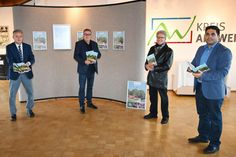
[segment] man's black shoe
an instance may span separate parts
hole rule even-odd
[[[189,138],[188,141],[190,143],[208,143],[208,140],[202,139],[201,137],[197,136],[193,138]]]
[[[30,109],[27,113],[27,115],[31,118],[35,117],[35,115],[33,111],[31,110]]]
[[[85,107],[83,106],[81,108],[80,106],[80,111],[83,115],[85,112]]]
[[[157,118],[157,115],[153,115],[150,113],[146,115],[145,114],[144,119],[152,119]]]
[[[10,120],[12,121],[16,121],[17,119],[16,114],[15,114],[13,115],[12,115]]]
[[[89,103],[88,102],[87,107],[95,109],[99,108],[92,103]]]
[[[162,117],[161,124],[167,124],[169,120],[169,118],[167,117],[163,118]]]
[[[212,154],[218,151],[219,151],[219,147],[215,146],[208,145],[208,147],[206,147],[203,151],[204,154]]]

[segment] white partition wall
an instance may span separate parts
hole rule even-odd
[[[146,0],[146,52],[154,41],[152,37],[156,29],[160,30],[161,29],[167,31],[168,35],[169,46],[174,50],[174,63],[172,68],[169,74],[169,89],[173,88],[172,80],[172,76],[177,74],[176,68],[178,62],[187,61],[191,61],[193,58],[199,46],[205,44],[203,38],[204,30],[207,25],[216,25],[220,27],[222,40],[221,43],[231,49],[233,54],[233,60],[229,78],[234,78],[236,75],[236,60],[234,56],[236,49],[236,21],[234,16],[233,16],[236,9],[236,0],[227,0],[223,1],[219,0],[211,1],[213,0],[174,0],[170,1],[160,0]],[[232,90],[236,90],[236,81],[229,81],[229,85]],[[148,46],[148,41],[150,43]]]
[[[25,42],[32,44],[32,31],[47,31],[47,51],[34,51],[36,62],[33,67],[34,77],[33,82],[35,99],[39,99],[55,97],[76,96],[78,95],[78,84],[77,63],[74,61],[73,56],[75,43],[77,39],[77,32],[81,31],[85,28],[91,28],[93,31],[93,39],[95,41],[96,31],[108,31],[109,35],[108,42],[109,46],[108,50],[101,50],[102,57],[99,61],[99,74],[95,76],[94,95],[95,97],[99,97],[113,99],[121,101],[125,101],[126,97],[126,92],[127,80],[144,81],[143,75],[144,71],[143,65],[145,60],[145,8],[146,10],[145,2],[137,2],[127,4],[103,7],[83,8],[52,8],[16,7],[13,9],[14,13],[14,26],[24,31]],[[72,50],[53,50],[53,33],[52,28],[53,24],[70,24],[71,28],[71,32]],[[121,51],[115,50],[112,49],[112,39],[113,31],[125,31],[125,50]],[[20,91],[20,101],[26,100],[25,90],[21,86]]]

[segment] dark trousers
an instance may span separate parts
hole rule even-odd
[[[203,139],[208,140],[209,138],[210,142],[210,145],[217,146],[219,146],[221,142],[220,143],[220,139],[222,131],[222,117],[221,108],[224,99],[220,99],[214,100],[208,99],[203,96],[201,83],[197,83],[196,90],[196,102],[197,112],[199,116],[198,132],[200,137]]]
[[[162,89],[157,88],[150,86],[149,87],[149,92],[151,104],[150,109],[150,113],[153,115],[157,115],[158,113],[158,95],[157,95],[159,92],[161,99],[161,106],[162,116],[163,118],[167,118],[169,117],[168,104],[169,104],[168,101],[167,89],[166,88]]]
[[[92,103],[92,98],[93,88],[95,73],[94,71],[89,71],[85,74],[81,74],[80,72],[79,77],[79,94],[80,102],[80,106],[84,106],[85,96],[85,91],[86,81],[87,83],[86,97],[88,102],[88,103]]]

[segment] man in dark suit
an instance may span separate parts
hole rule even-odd
[[[95,72],[98,73],[98,65],[97,60],[93,60],[93,61],[87,59],[86,52],[91,51],[97,52],[97,59],[101,58],[101,54],[95,41],[91,40],[92,31],[89,29],[84,29],[83,34],[83,40],[76,42],[74,53],[74,59],[78,62],[77,71],[79,75],[79,93],[80,109],[81,113],[85,113],[85,107],[84,103],[85,99],[85,86],[87,81],[87,91],[86,95],[87,101],[87,107],[94,108],[92,109],[97,109],[97,106],[94,105],[92,101],[93,83],[94,85]]]
[[[32,66],[35,62],[34,56],[30,45],[23,43],[23,32],[20,30],[14,30],[13,35],[14,42],[8,45],[7,45],[6,49],[8,65],[9,69],[10,89],[9,103],[10,107],[11,119],[12,121],[16,121],[17,117],[16,118],[16,113],[17,111],[15,102],[16,100],[16,95],[20,85],[22,81],[22,83],[26,91],[28,97],[26,106],[27,114],[30,117],[34,117],[35,115],[32,109],[34,106],[34,99],[33,92],[32,79],[33,77]],[[15,70],[17,65],[19,65],[19,63],[24,66],[25,70],[19,71]]]
[[[158,95],[157,97],[158,92],[159,92],[161,99],[161,105],[162,117],[161,124],[165,124],[168,123],[169,117],[168,104],[169,106],[168,99],[167,90],[168,76],[168,72],[172,65],[173,59],[173,49],[169,48],[166,42],[166,32],[164,31],[158,31],[156,34],[157,40],[156,45],[152,46],[149,51],[148,56],[154,53],[156,61],[156,66],[152,63],[148,63],[146,59],[145,65],[145,69],[149,71],[148,74],[147,83],[149,86],[149,92],[151,105],[150,108],[150,112],[149,114],[144,116],[144,120],[145,119],[157,118],[158,109],[157,105],[158,101]]]
[[[202,46],[198,48],[197,52],[192,62],[193,66],[198,66],[205,63],[209,67],[210,71],[193,73],[194,79],[194,86],[196,101],[197,112],[199,116],[198,131],[199,135],[193,138],[188,139],[189,143],[208,143],[208,139],[210,141],[209,145],[202,151],[206,154],[216,153],[219,150],[221,142],[220,143],[220,138],[222,131],[222,116],[221,109],[226,91],[225,79],[227,75],[231,65],[232,56],[231,51],[220,43],[219,42],[220,29],[216,26],[208,26],[205,30],[205,40],[207,44]]]

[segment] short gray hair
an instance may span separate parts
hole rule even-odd
[[[23,31],[19,29],[15,29],[13,32],[13,34],[18,33],[24,34],[23,33]]]
[[[158,34],[163,34],[166,38],[166,32],[164,30],[160,30],[156,33],[156,37]]]

